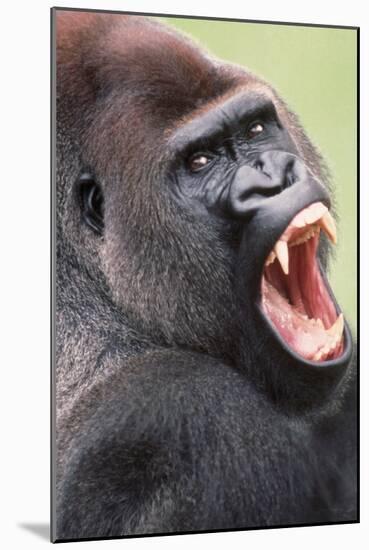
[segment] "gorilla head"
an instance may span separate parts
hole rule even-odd
[[[241,298],[246,311],[259,309],[262,294],[268,322],[263,329],[274,332],[275,343],[300,361],[318,363],[339,358],[349,346],[341,344],[342,318],[328,334],[339,313],[315,260],[320,226],[334,239],[329,229],[334,223],[326,212],[330,205],[320,160],[291,115],[273,90],[248,73],[213,62],[198,52],[191,44],[154,22],[131,17],[71,13],[63,15],[66,32],[60,31],[60,112],[67,116],[80,150],[80,190],[85,228],[79,223],[79,231],[93,244],[116,303],[130,313],[143,330],[170,344],[180,344],[214,353],[234,352],[234,329]],[[296,214],[315,202],[319,204],[309,209],[283,234]],[[68,208],[80,208],[75,194],[69,199]],[[78,68],[70,77],[64,76],[73,62]],[[235,270],[242,257],[237,281],[235,285]],[[266,263],[263,280],[265,284],[261,293],[263,267]],[[241,297],[237,297],[236,286],[240,287]]]
[[[101,358],[102,338],[123,358],[155,348],[199,352],[199,363],[210,356],[225,369],[237,369],[245,383],[256,386],[271,401],[286,409],[311,408],[327,400],[346,371],[352,354],[351,335],[325,276],[329,240],[335,243],[336,237],[325,166],[293,114],[270,86],[246,70],[218,62],[199,51],[189,40],[154,21],[131,16],[56,11],[57,63],[57,203],[59,256],[58,265],[61,281],[59,295],[61,368],[60,385],[65,388],[65,380],[78,363],[78,379],[89,385]],[[82,358],[81,342],[70,344],[73,330],[80,331],[93,350],[88,359]],[[73,378],[74,387],[80,386],[77,378]],[[126,336],[134,334],[135,344]]]

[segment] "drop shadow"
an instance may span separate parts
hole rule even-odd
[[[38,537],[48,541],[50,540],[50,527],[48,523],[19,523],[18,526],[19,527],[28,531],[38,536]]]

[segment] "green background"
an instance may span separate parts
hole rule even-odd
[[[357,183],[356,179],[357,123],[357,38],[355,30],[222,21],[213,21],[172,18],[164,18],[163,22],[185,32],[212,55],[221,59],[244,66],[272,84],[300,119],[310,138],[320,151],[328,164],[336,191],[337,212],[340,219],[338,227],[338,241],[335,257],[331,263],[329,278],[337,299],[356,333],[357,283],[357,246],[356,242],[357,218]]]

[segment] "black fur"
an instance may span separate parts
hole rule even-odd
[[[261,279],[258,272],[273,239],[299,209],[317,199],[329,202],[327,172],[320,157],[293,115],[271,87],[246,71],[210,60],[185,38],[154,22],[140,17],[55,11],[57,39],[57,204],[56,397],[57,437],[56,540],[66,539],[271,526],[356,520],[355,360],[330,367],[308,368],[279,347],[255,311],[252,300]],[[188,141],[210,121],[211,132],[217,125],[217,109],[224,111],[241,94],[271,103],[283,132],[274,143],[283,155],[263,159],[279,169],[286,153],[308,168],[303,183],[278,186],[239,218],[234,202],[223,207],[216,191],[212,205],[198,199],[196,190],[191,193],[178,164],[178,147],[193,155]],[[287,212],[278,202],[288,191],[295,201]],[[321,261],[326,267],[328,244],[322,238]],[[274,213],[263,226],[264,205]],[[254,157],[260,161],[261,145]]]

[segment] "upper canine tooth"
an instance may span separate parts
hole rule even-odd
[[[335,222],[331,214],[327,211],[318,222],[319,224],[326,233],[331,241],[335,244],[337,243],[337,234]]]
[[[288,247],[287,242],[280,240],[279,239],[275,245],[274,250],[274,251],[283,271],[286,275],[289,273],[289,258]]]

